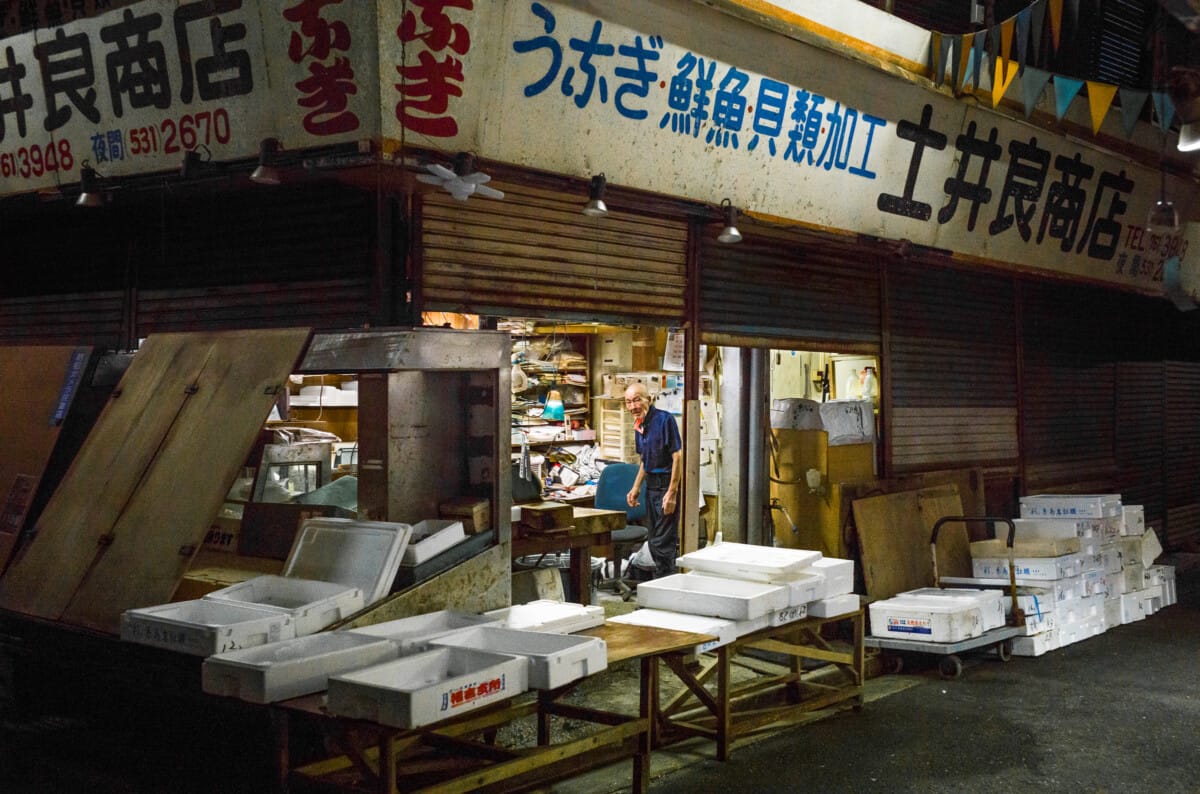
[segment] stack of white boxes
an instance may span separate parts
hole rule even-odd
[[[1110,628],[1140,619],[1173,601],[1173,567],[1151,565],[1161,551],[1155,533],[1145,533],[1141,506],[1124,506],[1118,494],[1082,495],[1043,494],[1020,498],[1021,518],[1014,520],[1013,568],[1015,572],[1017,605],[1025,615],[1025,635],[1013,639],[1015,655],[1036,656],[1100,634]],[[1009,580],[1009,560],[1004,539],[972,543],[973,575],[983,580]]]

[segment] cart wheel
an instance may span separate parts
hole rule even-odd
[[[956,678],[961,674],[963,667],[962,660],[956,655],[950,654],[943,657],[939,663],[939,671],[943,678],[951,679]]]
[[[1002,662],[1008,662],[1012,658],[1013,648],[1013,643],[1012,639],[1007,639],[997,644],[996,649],[998,657]]]

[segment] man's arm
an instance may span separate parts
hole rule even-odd
[[[672,462],[670,483],[664,495],[663,502],[663,507],[664,513],[669,514],[674,512],[677,500],[678,491],[682,476],[682,454],[681,450],[677,450],[672,453]]]
[[[639,507],[639,501],[640,489],[645,476],[644,463],[638,465],[637,474],[632,488],[627,495],[627,504],[631,507]]]

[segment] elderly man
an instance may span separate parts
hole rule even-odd
[[[628,387],[624,394],[626,407],[634,418],[636,449],[641,458],[641,464],[633,486],[627,496],[628,505],[637,507],[642,481],[646,480],[648,501],[647,512],[649,550],[656,564],[656,576],[665,576],[676,572],[675,563],[678,553],[678,496],[682,473],[682,442],[677,423],[672,415],[652,406],[645,384],[637,383]]]

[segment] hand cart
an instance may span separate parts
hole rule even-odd
[[[1015,526],[1011,519],[992,517],[947,516],[938,519],[932,529],[930,542],[933,565],[933,578],[935,587],[942,587],[937,566],[937,538],[941,526],[947,523],[988,522],[994,526],[998,521],[1008,525],[1007,541],[1012,607],[1006,625],[986,631],[978,636],[954,642],[927,642],[885,637],[868,636],[864,638],[864,646],[887,650],[933,654],[942,656],[937,667],[943,678],[956,678],[962,673],[963,665],[959,653],[982,648],[994,648],[999,659],[1005,663],[1011,659],[1013,645],[1012,638],[1021,634],[1024,626],[1024,613],[1018,608],[1013,553]]]

